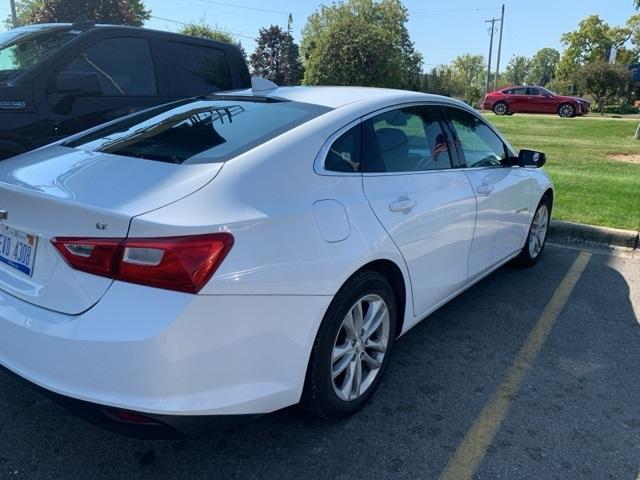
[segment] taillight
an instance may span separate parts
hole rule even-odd
[[[158,238],[131,238],[125,239],[103,238],[54,238],[52,242],[70,266],[74,269],[127,282],[135,283],[160,288],[196,293],[207,283],[233,246],[233,236],[227,232],[201,235]]]

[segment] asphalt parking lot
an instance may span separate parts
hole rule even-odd
[[[371,402],[361,413],[342,423],[323,423],[293,408],[260,418],[220,440],[141,441],[121,437],[88,425],[4,373],[0,373],[0,478],[50,479],[213,478],[438,478],[446,471],[450,478],[464,478],[460,472],[482,479],[637,479],[640,467],[640,258],[587,253],[550,245],[537,266],[525,271],[504,267],[435,313],[398,341],[386,378]],[[526,355],[525,365],[516,363]]]

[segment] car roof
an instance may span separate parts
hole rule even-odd
[[[263,97],[293,101],[323,106],[334,109],[357,103],[378,103],[382,101],[391,104],[397,104],[417,101],[432,102],[469,107],[462,102],[443,96],[410,91],[370,87],[334,86],[297,86],[293,87],[279,87],[264,93]],[[245,96],[260,96],[251,89],[233,93]],[[229,92],[219,92],[223,95]]]

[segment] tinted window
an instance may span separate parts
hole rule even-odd
[[[157,95],[155,74],[148,43],[145,39],[131,38],[113,38],[111,39],[103,40],[90,47],[74,60],[64,69],[64,73],[74,72],[93,73],[98,74],[104,95],[113,96]]]
[[[366,171],[375,172],[404,172],[433,170],[451,168],[451,162],[448,141],[443,129],[439,107],[428,107],[411,107],[393,110],[380,114],[366,121],[363,128],[365,132]]]
[[[224,51],[219,49],[174,42],[168,42],[167,47],[171,63],[171,67],[169,71],[169,86],[171,94],[194,95],[205,94],[223,90],[231,90],[233,86],[228,65]]]
[[[30,68],[59,49],[79,34],[59,29],[51,30],[41,29],[37,30],[17,29],[0,35],[0,81],[6,80],[13,76]]]
[[[360,171],[361,127],[360,124],[350,129],[333,142],[325,160],[325,168],[330,171],[343,172],[356,172]]]
[[[463,155],[463,160],[467,167],[476,167],[499,166],[508,165],[508,158],[506,146],[491,128],[481,119],[477,116],[469,112],[459,109],[447,107],[446,111],[450,121],[454,128],[457,142]]]
[[[504,91],[504,93],[511,95],[525,95],[526,93],[526,88],[516,88],[512,89]]]
[[[538,88],[534,88],[528,87],[527,90],[527,95],[536,96],[542,95],[542,94]]]
[[[66,146],[88,150],[173,163],[211,163],[222,162],[249,150],[329,110],[324,107],[294,102],[269,102],[227,99],[214,100],[189,100],[171,104],[149,110],[68,142]]]

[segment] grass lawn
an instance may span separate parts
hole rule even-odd
[[[530,148],[544,151],[547,155],[546,169],[553,179],[556,189],[554,219],[636,230],[640,229],[640,140],[634,140],[638,119],[584,118],[562,119],[556,116],[538,115],[519,115],[499,117],[489,113],[486,118],[496,125],[516,148]]]

